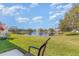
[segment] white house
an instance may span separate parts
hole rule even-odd
[[[0,37],[4,37],[3,38],[7,37],[8,31],[8,27],[4,24],[0,23]]]

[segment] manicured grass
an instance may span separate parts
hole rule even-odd
[[[44,43],[44,41],[49,37],[43,37],[37,36],[39,37],[33,36],[28,36],[18,35],[14,34],[16,35],[11,35],[11,37],[15,37],[15,39],[13,40],[9,40],[10,42],[25,50],[28,51],[28,47],[30,46],[34,46],[33,45],[37,47],[41,47],[39,46]],[[33,48],[32,51],[32,52],[35,56],[37,54],[37,50],[36,52]]]
[[[48,42],[47,47],[45,53],[46,56],[79,56],[79,35],[75,36],[77,35],[73,36],[70,36],[60,35],[58,36],[52,36],[50,41]],[[28,46],[34,45],[34,46],[38,47],[45,42],[45,39],[46,41],[48,37],[33,36],[26,36],[14,34],[11,34],[10,38],[15,38],[12,40],[7,40],[10,42],[7,43],[6,41],[2,43],[3,42],[0,43],[0,47],[1,47],[0,50],[1,52],[4,47],[5,50],[7,45],[8,47],[6,48],[11,48],[12,46],[12,49],[14,45],[15,45],[21,48],[26,51],[28,51]],[[37,53],[37,51],[33,49],[32,48],[32,52],[35,56]],[[3,43],[3,46],[1,46],[2,45]]]
[[[61,56],[79,56],[79,36],[56,36],[52,37],[52,38],[49,43],[47,49],[46,53],[44,54],[48,55]]]
[[[16,46],[8,41],[9,40],[0,40],[0,53],[10,50],[14,48],[16,48]]]
[[[61,35],[59,36],[52,36],[50,41],[48,43],[47,48],[45,52],[45,55],[48,56],[67,56],[76,55],[77,56],[78,55],[79,57],[79,36],[78,35],[76,36],[69,36]],[[45,40],[49,37],[44,37],[36,36],[38,37],[34,36],[29,36],[15,35],[11,35],[16,38],[14,40],[10,40],[10,42],[22,48],[27,51],[28,50],[28,46],[32,45],[36,45],[34,46],[39,47],[43,42],[44,44]],[[33,48],[32,51],[32,53],[35,54],[37,53],[37,50],[36,52]]]

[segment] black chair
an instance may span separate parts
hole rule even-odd
[[[45,42],[44,44],[43,44],[38,48],[34,46],[29,46],[28,51],[28,53],[32,53],[30,52],[31,50],[31,48],[37,49],[38,51],[37,57],[38,56],[44,56],[44,54],[46,47],[47,44],[50,39],[49,37]]]

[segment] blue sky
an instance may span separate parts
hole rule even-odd
[[[30,28],[36,29],[41,28],[47,28],[45,29],[50,28],[54,28],[58,27],[59,21],[64,18],[65,13],[66,13],[71,9],[73,4],[69,3],[71,4],[63,3],[57,3],[59,4],[55,3],[5,3],[3,4],[4,3],[0,4],[0,21],[6,24],[8,27],[15,26],[19,28],[27,29]]]

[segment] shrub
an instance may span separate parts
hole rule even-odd
[[[77,32],[65,32],[67,33],[63,33],[68,36],[75,35],[79,35],[79,33]]]

